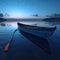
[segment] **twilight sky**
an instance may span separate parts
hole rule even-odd
[[[40,14],[38,15],[43,16],[55,13],[59,13],[60,15],[60,0],[0,0],[0,13],[4,13],[3,14],[7,13],[11,16],[9,17],[29,17],[33,15],[34,14]]]

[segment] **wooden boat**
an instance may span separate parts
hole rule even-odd
[[[29,25],[24,24],[20,23],[16,23],[18,24],[18,28],[20,32],[22,30],[28,33],[36,35],[41,37],[44,38],[48,39],[54,32],[56,30],[56,26],[54,27],[42,27]]]

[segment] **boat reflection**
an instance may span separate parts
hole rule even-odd
[[[47,39],[43,38],[39,36],[37,36],[33,34],[28,33],[22,30],[18,31],[26,38],[31,41],[42,49],[49,54],[51,54],[51,50]]]

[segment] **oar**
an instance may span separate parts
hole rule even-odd
[[[12,40],[15,33],[18,29],[16,29],[13,33],[8,43],[5,45],[4,50],[6,53],[9,49],[9,45],[10,46]]]

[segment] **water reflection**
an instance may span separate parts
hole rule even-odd
[[[0,26],[4,26],[3,27],[7,25],[4,23],[0,23]]]
[[[8,59],[6,59],[6,60],[15,60],[16,59],[17,60],[18,58],[21,59],[22,58],[25,57],[24,59],[22,59],[23,60],[25,59],[26,60],[25,58],[28,57],[28,58],[31,58],[30,60],[32,59],[31,55],[34,56],[35,55],[35,56],[33,60],[38,60],[38,59],[35,59],[35,57],[39,58],[39,60],[43,59],[42,60],[49,60],[50,59],[50,60],[57,60],[60,59],[60,33],[59,33],[60,32],[60,23],[57,22],[54,23],[54,22],[44,22],[42,21],[41,23],[40,21],[37,21],[36,22],[34,21],[34,22],[31,22],[29,21],[27,22],[27,21],[26,22],[24,21],[22,22],[22,21],[18,21],[22,23],[30,24],[30,25],[37,24],[37,27],[39,25],[39,26],[50,26],[51,25],[52,26],[53,23],[54,25],[59,25],[59,26],[57,26],[57,29],[54,34],[51,36],[51,38],[49,39],[49,43],[48,43],[48,40],[46,40],[46,39],[39,37],[40,36],[32,35],[22,31],[22,30],[20,35],[18,35],[19,34],[19,32],[16,32],[16,34],[15,33],[14,40],[13,41],[14,41],[14,43],[12,43],[13,45],[12,48],[10,48],[11,50],[10,50],[8,55],[7,54],[6,55],[4,54],[3,49],[1,49],[1,46],[4,46],[5,43],[7,43],[10,38],[11,35],[13,32],[17,28],[17,21],[14,21],[14,22],[11,21],[11,22],[8,22],[6,21],[6,22],[4,22],[5,25],[4,27],[0,25],[0,60],[5,60],[5,58],[4,57],[6,57],[7,58],[8,57]],[[24,37],[31,41],[35,44],[34,46],[29,44],[30,42],[28,41],[29,43],[27,45],[26,42],[27,40],[24,40]],[[44,50],[44,52],[47,52],[48,54],[51,54],[50,57],[48,58],[49,55],[47,56],[48,55],[41,52],[42,51]],[[34,47],[35,45],[40,46],[37,48]],[[30,52],[29,50],[31,49],[33,53]],[[21,34],[24,36],[22,39]],[[41,48],[41,51],[40,51],[39,47]],[[13,54],[16,55],[13,57]],[[34,48],[35,48],[35,51],[34,51]],[[23,41],[25,42],[23,43]],[[30,45],[30,47],[28,45]],[[26,47],[26,49],[24,47]],[[32,48],[30,48],[31,46]],[[29,52],[27,52],[28,50]],[[30,55],[30,53],[32,54]],[[26,59],[29,60],[29,59]],[[49,45],[49,44],[51,44]],[[51,52],[53,52],[51,53]],[[35,54],[33,55],[33,54]],[[23,56],[21,57],[21,56]],[[29,48],[28,47],[29,47]],[[51,48],[50,48],[51,47]],[[41,53],[40,53],[41,52]],[[7,56],[7,57],[6,56]],[[28,56],[29,56],[29,57]],[[43,58],[44,57],[44,58]]]
[[[55,25],[60,25],[60,22],[46,22],[46,24]]]
[[[8,22],[2,22],[1,24],[0,22],[0,26],[4,27],[8,26],[8,27],[13,25],[9,24],[6,23]]]
[[[46,52],[49,54],[51,54],[51,50],[49,45],[48,40],[45,39],[41,37],[28,33],[21,30],[20,33],[29,40],[33,42],[35,44],[41,48]]]

